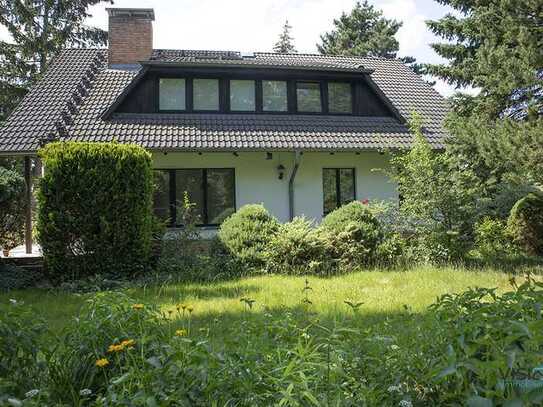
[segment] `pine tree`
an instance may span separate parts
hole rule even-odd
[[[85,20],[89,15],[87,11],[88,7],[107,0],[0,0],[0,24],[5,27],[11,36],[13,44],[0,40],[0,121],[5,118],[21,99],[30,87],[44,72],[52,57],[65,47],[87,47],[105,45],[107,41],[107,32],[97,28],[89,27],[84,24]]]
[[[320,53],[326,55],[335,55],[370,56],[390,58],[396,58],[399,48],[399,43],[395,37],[403,23],[392,19],[386,19],[381,11],[376,9],[365,0],[363,3],[358,2],[349,14],[343,13],[339,19],[334,19],[334,29],[321,35],[321,43],[316,45]],[[399,58],[416,73],[422,75],[426,73],[423,66],[412,56]]]
[[[426,68],[428,72],[458,87],[470,86],[482,89],[475,101],[475,112],[494,118],[512,108],[518,116],[518,106],[525,106],[525,116],[531,111],[543,114],[543,51],[543,3],[539,0],[495,0],[475,3],[471,0],[436,0],[438,3],[452,7],[457,11],[457,15],[449,14],[438,20],[426,22],[433,33],[445,40],[445,42],[432,44],[433,49],[441,56],[448,60],[448,64],[427,64]]]
[[[286,19],[283,30],[279,37],[279,39],[276,43],[273,48],[274,52],[281,53],[296,53],[297,51],[294,46],[293,39],[290,34],[290,31],[292,28]]]

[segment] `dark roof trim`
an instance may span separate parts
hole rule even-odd
[[[130,93],[142,80],[149,69],[149,67],[144,66],[132,80],[125,88],[116,98],[112,104],[101,114],[100,118],[103,120],[107,120],[114,113],[117,108],[126,98]]]
[[[372,69],[362,68],[356,69],[335,67],[333,68],[314,66],[303,66],[299,65],[293,66],[286,65],[266,64],[222,63],[186,61],[140,61],[139,63],[144,66],[159,67],[197,67],[244,68],[265,69],[298,70],[332,72],[345,72],[370,74],[375,71]]]

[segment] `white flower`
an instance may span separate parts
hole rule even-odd
[[[399,406],[402,407],[413,407],[412,403],[411,402],[411,401],[406,400],[402,400],[399,402]]]
[[[84,389],[80,390],[80,395],[83,396],[87,396],[92,394],[92,390],[90,389]]]
[[[393,344],[393,345],[390,346],[390,349],[394,351],[400,349],[398,345]]]
[[[14,305],[18,304],[17,303],[17,300],[13,299],[9,299],[9,302]]]
[[[25,397],[27,398],[31,398],[35,396],[40,393],[39,389],[33,389],[25,393]]]
[[[401,387],[398,385],[392,385],[388,387],[387,391],[390,393],[397,392],[401,392]]]

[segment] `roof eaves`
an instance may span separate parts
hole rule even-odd
[[[229,63],[225,64],[217,63],[212,63],[189,61],[151,61],[140,61],[139,63],[144,66],[157,67],[165,66],[172,67],[210,67],[233,68],[241,68],[270,69],[301,70],[313,71],[338,72],[345,72],[369,74],[373,73],[375,69],[359,68],[355,69],[351,68],[314,66],[292,65],[264,64],[257,64]]]

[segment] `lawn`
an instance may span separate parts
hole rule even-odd
[[[311,304],[311,310],[324,318],[333,319],[348,317],[353,312],[344,301],[363,302],[358,313],[362,319],[380,319],[403,311],[407,305],[414,313],[422,313],[441,294],[460,292],[470,287],[495,287],[502,291],[510,289],[509,274],[491,269],[474,271],[462,268],[422,266],[406,271],[362,271],[330,278],[307,277],[311,290],[304,290],[306,278],[291,276],[260,276],[231,281],[211,283],[173,284],[124,290],[137,301],[157,304],[166,313],[175,310],[177,304],[190,305],[193,309],[192,319],[195,326],[199,324],[206,326],[211,320],[220,319],[220,324],[228,328],[235,319],[253,317],[257,318],[263,310],[281,312],[287,309],[297,310],[302,304],[306,291]],[[91,294],[77,294],[35,289],[0,294],[0,300],[16,299],[34,308],[36,313],[44,317],[54,329],[60,329],[71,318],[76,316],[80,307]],[[240,301],[243,297],[254,301],[251,310],[245,302]],[[178,315],[174,312],[172,318]]]

